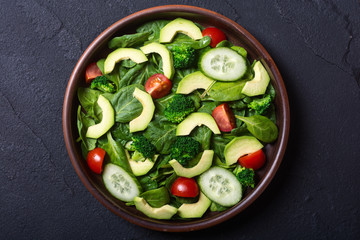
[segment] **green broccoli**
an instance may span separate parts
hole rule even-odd
[[[254,188],[255,184],[254,176],[255,176],[254,170],[250,168],[241,167],[239,164],[234,170],[234,174],[235,174],[238,180],[239,180],[243,187],[249,187]]]
[[[171,159],[176,159],[179,163],[183,165],[188,161],[195,157],[200,151],[201,149],[201,145],[199,142],[188,136],[181,136],[176,138],[176,140],[172,145],[170,151],[170,155]]]
[[[196,50],[193,48],[189,46],[183,45],[176,45],[172,47],[171,51],[173,54],[173,64],[175,69],[179,69],[188,68],[195,66],[197,62],[197,57]]]
[[[156,153],[156,149],[154,145],[146,138],[142,135],[137,135],[133,137],[132,136],[132,141],[128,142],[124,147],[130,151],[134,151],[131,158],[135,161],[143,161],[147,158],[151,160],[155,154]]]
[[[178,123],[185,119],[185,117],[194,111],[195,111],[195,105],[193,100],[189,97],[184,95],[178,94],[177,94],[170,100],[165,109],[164,112],[165,117],[170,121],[174,123]]]
[[[265,97],[259,99],[255,99],[251,102],[248,104],[248,108],[251,109],[255,110],[256,113],[260,115],[266,112],[270,105],[272,100],[270,95],[266,95]]]
[[[105,92],[112,93],[116,91],[116,89],[113,83],[108,79],[104,76],[97,76],[91,83],[91,89],[97,89],[103,92]]]

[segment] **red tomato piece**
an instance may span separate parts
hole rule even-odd
[[[204,36],[208,36],[212,39],[211,40],[210,46],[214,48],[219,43],[222,41],[227,39],[225,34],[224,33],[224,32],[217,28],[213,27],[208,27],[202,31],[202,35]]]
[[[101,174],[102,170],[103,161],[106,153],[104,149],[100,148],[96,148],[90,151],[89,152],[87,156],[87,163],[90,169],[94,172],[98,174]]]
[[[193,178],[180,177],[176,179],[172,185],[171,190],[172,195],[180,197],[196,197],[199,193],[199,188],[196,182]]]
[[[248,154],[239,158],[238,161],[242,167],[248,168],[252,168],[253,170],[257,170],[261,168],[265,163],[266,157],[262,149],[250,154]]]
[[[161,98],[167,95],[171,91],[172,85],[171,81],[165,76],[162,74],[154,74],[148,79],[145,85],[145,90],[155,99]]]
[[[236,121],[233,113],[227,103],[223,103],[215,108],[212,113],[213,118],[214,118],[221,132],[229,132],[236,127]]]
[[[85,75],[85,79],[87,84],[91,83],[92,80],[99,76],[101,76],[103,75],[101,71],[98,67],[96,62],[92,62],[94,63],[89,64],[86,70]]]

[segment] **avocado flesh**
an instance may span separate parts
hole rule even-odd
[[[102,119],[100,123],[93,125],[88,128],[86,133],[86,137],[91,138],[97,139],[98,138],[105,134],[114,124],[115,120],[115,115],[114,110],[111,104],[106,98],[101,95],[99,95],[99,97],[97,101],[97,103],[100,107],[102,110]]]
[[[209,78],[199,71],[195,72],[187,75],[179,82],[176,94],[189,94],[195,90],[198,89],[208,89],[211,84],[215,81]]]
[[[144,198],[140,197],[135,197],[134,199],[134,203],[137,210],[141,211],[143,213],[147,216],[151,218],[158,219],[169,219],[174,215],[176,214],[177,210],[178,209],[174,207],[167,204],[159,208],[154,208],[149,205]]]
[[[194,167],[190,168],[184,168],[178,161],[174,159],[170,161],[169,162],[169,163],[173,168],[176,174],[179,176],[190,178],[199,175],[204,172],[211,167],[214,154],[214,150],[205,150],[203,153],[201,158],[198,163]]]
[[[122,60],[129,59],[139,64],[140,63],[148,61],[148,60],[144,53],[140,50],[132,48],[120,48],[110,53],[105,60],[104,65],[104,74],[108,74],[112,72],[115,66],[115,64]]]
[[[253,68],[254,72],[254,78],[246,83],[242,90],[242,93],[248,96],[255,96],[264,94],[270,81],[270,78],[266,70],[259,60],[258,62],[256,62]]]
[[[209,200],[201,191],[200,194],[198,202],[191,204],[182,204],[179,208],[177,212],[180,217],[185,218],[201,218],[211,204],[211,200]]]
[[[132,159],[131,158],[129,154],[128,150],[125,150],[126,156],[128,160],[130,167],[132,171],[135,176],[142,176],[149,172],[151,170],[155,163],[159,155],[154,155],[154,156],[151,161],[149,158],[147,158],[143,161],[136,161]]]
[[[133,95],[135,98],[139,100],[143,107],[142,113],[136,118],[129,122],[129,129],[131,133],[134,132],[142,131],[142,130],[146,129],[152,118],[154,114],[155,108],[151,95],[137,88],[135,88]]]
[[[181,18],[177,18],[166,25],[160,30],[160,35],[159,39],[160,43],[167,43],[171,42],[174,37],[177,33],[182,33],[186,35],[195,40],[201,39],[203,37],[201,31],[192,21],[185,19]]]
[[[237,162],[237,161],[241,156],[255,152],[263,148],[263,146],[255,137],[249,136],[240,136],[242,137],[237,137],[235,138],[226,145],[224,151],[225,160],[227,165],[231,165]]]
[[[162,64],[164,75],[169,79],[171,79],[172,78],[175,71],[173,65],[173,60],[171,52],[163,45],[159,43],[154,42],[149,44],[148,44],[140,48],[144,53],[144,54],[157,53],[161,56],[162,60]]]
[[[196,113],[192,113],[184,120],[177,126],[176,135],[177,136],[184,136],[189,135],[194,128],[198,126],[204,125],[211,129],[212,130],[214,134],[220,134],[220,131],[214,119],[210,114],[206,113],[198,112],[194,112]]]

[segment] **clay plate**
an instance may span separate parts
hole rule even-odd
[[[281,76],[273,60],[261,44],[249,33],[242,27],[233,21],[219,14],[203,8],[180,5],[166,5],[147,9],[137,12],[122,19],[115,23],[103,32],[90,44],[77,63],[69,80],[64,99],[63,112],[63,129],[66,146],[72,163],[78,175],[86,187],[103,205],[116,214],[135,224],[155,230],[177,232],[198,230],[210,227],[220,223],[238,214],[255,201],[268,185],[274,176],[280,164],[284,154],[288,138],[290,120],[288,99],[285,87]],[[177,17],[187,18],[204,26],[214,26],[223,30],[230,41],[237,45],[243,46],[247,50],[250,61],[260,60],[266,68],[271,78],[272,83],[276,91],[275,106],[276,104],[277,125],[279,129],[279,136],[276,142],[266,145],[267,164],[261,170],[257,171],[258,184],[254,190],[248,191],[240,203],[224,212],[207,212],[202,218],[188,221],[174,220],[157,220],[148,218],[133,207],[128,206],[111,196],[105,188],[99,175],[94,174],[90,171],[81,155],[80,145],[75,141],[78,137],[76,118],[76,112],[78,103],[76,91],[78,87],[83,85],[86,66],[109,53],[106,45],[111,38],[125,34],[133,33],[137,27],[149,21],[159,19],[173,19]]]

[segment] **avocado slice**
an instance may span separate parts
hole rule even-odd
[[[270,78],[266,70],[259,60],[258,62],[256,62],[253,68],[254,72],[254,78],[246,83],[241,92],[246,95],[249,96],[255,96],[264,94],[270,81]]]
[[[147,216],[151,218],[158,219],[169,219],[174,215],[176,214],[177,210],[178,209],[174,207],[167,204],[159,208],[154,208],[149,205],[144,198],[140,197],[135,197],[134,199],[134,203],[137,210],[141,211],[143,213]]]
[[[195,72],[187,75],[179,82],[178,87],[176,93],[179,94],[188,94],[192,92],[197,89],[207,89],[213,84],[215,80],[210,79],[201,72],[197,71]]]
[[[177,126],[176,135],[177,136],[185,136],[190,134],[193,129],[197,126],[205,125],[206,126],[212,130],[214,134],[220,134],[220,131],[214,119],[210,114],[201,112],[194,112],[196,113],[192,113],[187,117]]]
[[[144,53],[144,54],[157,53],[161,56],[162,60],[162,64],[164,75],[169,79],[171,79],[172,78],[175,71],[173,65],[173,60],[171,52],[163,45],[159,43],[154,42],[149,44],[148,44],[140,48]]]
[[[91,138],[97,139],[103,135],[114,125],[115,121],[115,117],[114,110],[110,102],[106,98],[101,95],[99,95],[97,102],[97,103],[100,107],[102,110],[102,119],[100,123],[93,125],[88,128],[86,133],[86,137]]]
[[[190,204],[183,204],[179,207],[177,212],[180,217],[185,218],[201,218],[211,204],[211,200],[209,200],[201,191],[200,194],[198,202]]]
[[[181,176],[189,178],[199,175],[204,172],[211,167],[214,154],[214,150],[205,150],[203,153],[201,158],[198,163],[194,167],[190,168],[184,168],[178,161],[174,159],[170,161],[169,162],[169,163],[173,168],[175,172],[178,176]]]
[[[242,137],[237,137],[235,138],[226,145],[224,151],[225,160],[227,165],[231,165],[237,162],[237,161],[241,156],[255,152],[263,148],[263,146],[255,137],[249,136],[240,136]]]
[[[140,63],[148,61],[148,60],[144,53],[141,51],[137,49],[131,48],[119,48],[108,55],[104,63],[104,74],[108,74],[112,72],[114,68],[116,63],[122,60],[129,59],[139,64]]]
[[[174,37],[177,33],[181,33],[185,34],[191,38],[195,40],[201,39],[203,37],[201,31],[192,21],[185,19],[181,18],[177,18],[166,25],[160,30],[160,35],[159,39],[160,43],[167,43],[171,42]]]
[[[155,108],[151,95],[137,88],[135,88],[133,95],[135,98],[139,100],[143,107],[142,113],[136,118],[129,122],[129,129],[131,133],[134,132],[141,131],[145,129],[146,129],[152,118],[154,114]]]
[[[132,171],[135,176],[140,176],[144,175],[150,171],[154,165],[159,155],[153,155],[155,156],[151,159],[153,160],[148,159],[148,158],[143,161],[136,161],[132,159],[131,158],[129,153],[128,150],[125,150],[126,156],[128,160],[130,167]]]

